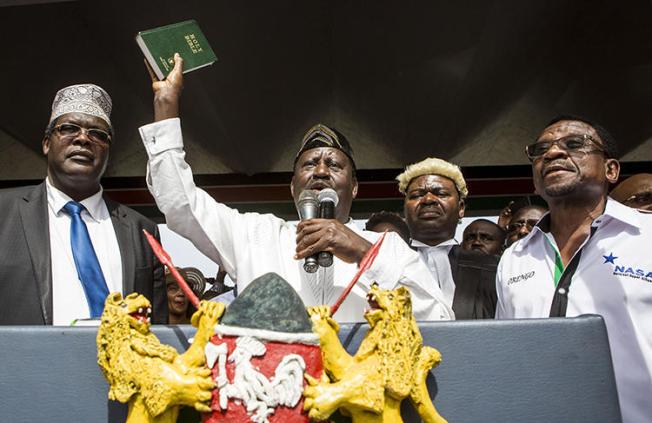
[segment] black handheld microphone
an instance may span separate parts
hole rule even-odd
[[[335,208],[338,203],[338,195],[332,188],[327,188],[320,191],[318,195],[319,205],[319,217],[325,219],[335,219]],[[333,255],[329,252],[320,252],[318,255],[318,264],[323,267],[330,267],[333,263]]]
[[[302,220],[317,218],[319,214],[319,202],[316,194],[312,191],[308,190],[301,191],[301,193],[297,202],[297,206],[300,218]],[[319,266],[318,261],[318,253],[306,258],[303,265],[304,270],[308,273],[315,273],[318,269]]]

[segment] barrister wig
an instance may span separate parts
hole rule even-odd
[[[399,191],[405,195],[408,185],[413,179],[423,175],[439,175],[450,179],[454,182],[461,199],[465,199],[468,194],[467,186],[461,171],[459,167],[442,159],[436,158],[428,158],[420,162],[412,164],[406,167],[405,171],[395,178],[399,183]]]

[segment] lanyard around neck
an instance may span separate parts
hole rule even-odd
[[[544,237],[550,246],[553,250],[555,254],[554,270],[553,281],[555,288],[557,287],[560,280],[565,269],[564,265],[559,252],[555,245],[551,242],[548,236],[544,235]]]
[[[582,255],[583,249],[588,243],[596,231],[597,227],[592,226],[588,237],[580,247],[571,260],[566,268],[564,268],[560,255],[556,248],[551,244],[556,254],[555,267],[555,291],[551,305],[549,317],[565,317],[568,305],[568,296],[570,289],[572,279],[578,267]],[[559,279],[556,278],[557,270],[561,265],[561,274]],[[562,264],[559,266],[558,262]]]

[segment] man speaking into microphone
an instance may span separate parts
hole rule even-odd
[[[352,202],[358,190],[353,152],[347,139],[335,130],[319,123],[306,132],[295,160],[290,190],[300,212],[299,200],[331,188],[337,196],[333,218],[313,218],[314,214],[294,225],[270,214],[241,213],[217,201],[194,184],[191,167],[186,163],[178,111],[183,82],[181,57],[176,55],[174,69],[165,81],[153,80],[155,122],[140,128],[140,133],[148,155],[148,186],[171,229],[192,241],[197,248],[220,265],[236,283],[239,293],[254,279],[268,272],[276,272],[290,283],[307,306],[334,303],[357,271],[357,265],[380,234],[358,229],[349,216]],[[409,288],[412,294],[413,310],[418,320],[452,319],[454,315],[449,304],[445,303],[437,282],[417,254],[395,234],[389,232],[375,261],[353,289],[335,315],[336,320],[343,322],[361,321],[368,303],[366,297],[369,285],[374,281],[384,288],[391,289],[400,284]],[[317,266],[311,274],[304,269],[305,259],[312,256],[319,260],[319,252],[331,253],[334,258],[331,267]],[[323,264],[328,264],[326,256],[322,255]],[[330,205],[323,204],[326,213]]]

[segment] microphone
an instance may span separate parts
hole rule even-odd
[[[316,194],[312,191],[308,190],[301,191],[301,193],[297,202],[297,206],[300,219],[303,220],[317,218],[319,214],[319,202]],[[304,270],[308,273],[315,273],[318,269],[319,266],[318,261],[318,253],[306,258],[303,265]]]
[[[335,208],[338,203],[338,195],[332,188],[327,188],[320,191],[318,195],[319,205],[319,217],[325,219],[335,219]],[[333,255],[329,252],[320,252],[318,255],[318,264],[323,267],[330,267],[333,263]]]

